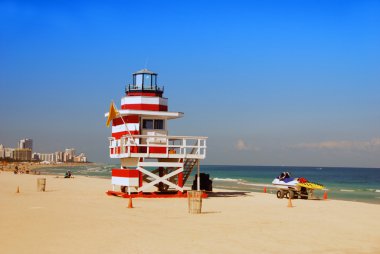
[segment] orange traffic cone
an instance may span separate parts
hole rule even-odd
[[[328,197],[327,192],[328,191],[325,191],[323,197],[324,200],[327,200]]]
[[[133,208],[132,199],[132,197],[129,197],[128,208]]]
[[[20,190],[18,185],[16,193],[20,193]]]
[[[292,202],[290,196],[288,199],[288,203],[287,207],[292,208],[293,207]]]

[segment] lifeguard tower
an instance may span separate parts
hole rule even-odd
[[[109,121],[112,120],[112,135],[109,139],[109,153],[111,158],[120,159],[121,168],[112,169],[112,180],[113,190],[108,191],[107,194],[125,197],[187,197],[183,187],[196,165],[199,172],[199,162],[206,157],[206,137],[196,136],[168,136],[167,121],[182,117],[184,113],[168,111],[168,99],[163,97],[164,89],[157,84],[157,74],[146,69],[133,73],[133,82],[126,87],[124,96],[121,100],[120,110],[115,109],[112,102],[110,112],[105,114]],[[115,189],[120,185],[120,191]]]

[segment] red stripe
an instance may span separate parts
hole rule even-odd
[[[149,153],[164,154],[168,153],[167,152],[166,147],[158,147],[150,146],[149,149]],[[147,147],[140,147],[140,153],[147,153]]]
[[[166,154],[166,147],[150,147],[149,150],[150,153],[165,154]]]
[[[137,146],[133,146],[131,147],[130,148],[130,152],[133,153],[138,153],[138,147]]]
[[[142,172],[139,171],[139,187],[142,187],[143,185],[143,176]]]
[[[152,104],[124,104],[120,106],[123,109],[138,110],[142,110],[159,111],[168,111],[168,106],[164,105]]]
[[[124,122],[127,123],[139,123],[139,116],[137,115],[131,115],[129,116],[123,116]],[[119,125],[124,124],[121,118],[120,117],[118,118],[113,119],[112,124],[114,126],[115,126]]]
[[[180,172],[178,175],[178,185],[179,187],[183,187],[183,172]]]
[[[127,95],[130,96],[145,96],[158,97],[162,97],[162,92],[128,92]]]
[[[134,178],[138,178],[139,176],[139,171],[134,169],[112,169],[112,176],[115,177],[119,177]]]

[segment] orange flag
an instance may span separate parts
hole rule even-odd
[[[109,126],[111,121],[115,118],[116,118],[119,113],[116,109],[114,104],[112,101],[110,106],[109,113],[107,120],[106,125],[108,128]]]

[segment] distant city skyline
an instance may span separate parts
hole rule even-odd
[[[380,167],[380,20],[380,1],[275,0],[263,1],[185,1],[103,2],[80,0],[75,2],[19,1],[0,2],[0,114],[2,118],[0,126],[0,142],[7,146],[26,136],[39,141],[33,144],[35,151],[52,151],[66,147],[74,147],[86,153],[92,161],[118,163],[108,157],[108,140],[111,130],[105,126],[105,115],[112,99],[119,108],[126,84],[130,84],[133,72],[146,68],[158,73],[158,84],[165,88],[164,96],[168,98],[169,110],[184,112],[184,118],[168,121],[169,135],[208,136],[205,164],[259,165]]]
[[[55,152],[33,152],[33,139],[28,138],[24,138],[17,142],[17,147],[8,147],[1,143],[0,139],[0,160],[6,160],[8,159],[24,161],[34,161],[57,162],[87,162],[87,156],[83,152],[76,156],[76,148],[65,148],[64,153],[63,151],[55,150]]]

